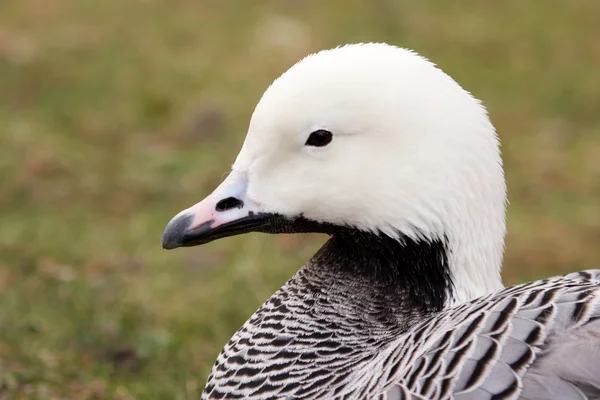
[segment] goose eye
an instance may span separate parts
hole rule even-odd
[[[309,146],[322,147],[327,145],[331,142],[332,138],[332,133],[326,130],[321,129],[311,133],[306,142],[305,145]]]

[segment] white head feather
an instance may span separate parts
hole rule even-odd
[[[356,44],[320,52],[306,57],[287,71],[268,88],[254,111],[246,139],[233,167],[234,171],[246,172],[248,179],[247,197],[268,211],[289,215],[302,215],[313,220],[351,226],[367,231],[377,231],[393,237],[402,234],[415,239],[446,238],[450,247],[449,266],[456,290],[456,300],[462,301],[501,289],[500,271],[504,246],[506,190],[497,136],[484,107],[452,79],[426,59],[411,51],[384,44]],[[309,133],[322,128],[333,133],[333,141],[325,147],[304,146]]]

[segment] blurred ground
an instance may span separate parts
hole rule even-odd
[[[493,1],[277,1],[103,0],[1,0],[0,13],[0,398],[54,399],[179,399],[196,398],[222,345],[246,318],[316,250],[324,237],[248,235],[220,241],[204,247],[167,252],[160,249],[161,230],[172,215],[205,196],[218,183],[238,153],[252,109],[271,80],[308,52],[348,42],[385,41],[415,49],[430,58],[484,102],[501,136],[511,201],[504,276],[509,283],[600,265],[600,4],[597,0]]]

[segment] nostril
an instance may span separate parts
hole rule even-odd
[[[216,205],[215,210],[221,212],[226,211],[230,209],[237,208],[242,208],[244,204],[243,201],[233,197],[229,197],[219,201]]]

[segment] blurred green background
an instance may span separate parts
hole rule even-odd
[[[254,106],[270,82],[307,53],[349,42],[384,41],[413,49],[430,58],[486,104],[501,137],[511,202],[504,275],[507,284],[600,265],[600,0],[358,1],[0,0],[0,398],[83,399],[185,399],[198,397],[215,357],[230,336],[260,304],[312,255],[325,238],[317,235],[273,236],[254,234],[219,241],[206,246],[169,252],[160,249],[160,238],[164,225],[175,213],[204,197],[224,176],[239,150]]]

